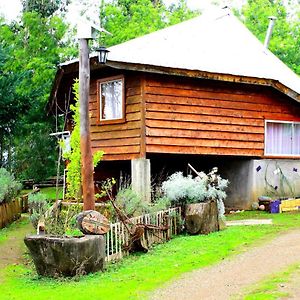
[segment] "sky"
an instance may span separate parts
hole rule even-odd
[[[4,17],[9,20],[13,20],[17,18],[17,17],[20,13],[21,9],[21,1],[19,0],[0,0],[0,14],[5,16]],[[215,0],[187,0],[188,6],[192,9],[200,9],[202,10],[210,7]],[[79,13],[79,10],[78,5],[72,5],[71,9],[72,13],[72,15]],[[170,4],[175,2],[178,0],[164,0],[166,4]],[[228,1],[219,0],[218,2],[222,3],[231,2],[238,2],[234,0]],[[89,0],[93,3],[98,2],[98,3],[101,1],[97,0]],[[76,0],[77,4],[81,0]]]

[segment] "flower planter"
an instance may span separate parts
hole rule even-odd
[[[92,272],[96,272],[104,269],[105,255],[105,238],[101,235],[86,235],[82,237],[60,237],[43,235],[30,235],[25,237],[24,241],[29,250],[34,262],[38,274],[44,276],[56,277],[59,276],[73,276],[86,274]]]

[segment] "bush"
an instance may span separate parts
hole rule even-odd
[[[211,200],[217,200],[219,213],[221,217],[225,214],[224,200],[227,196],[225,190],[229,183],[229,181],[220,177],[220,176],[216,174],[218,168],[214,168],[210,173],[206,174],[204,172],[200,172],[198,176],[194,178],[190,175],[186,176],[188,177],[183,176],[182,172],[178,172],[171,175],[162,185],[162,189],[167,198],[169,198],[173,206],[182,206],[187,204],[210,201]]]
[[[46,195],[42,193],[37,193],[33,194],[33,193],[28,195],[28,202],[30,214],[30,220],[35,228],[36,228],[40,219],[45,218],[46,212],[48,210],[49,206]]]
[[[16,181],[13,175],[9,173],[6,169],[2,168],[0,168],[0,204],[5,202],[7,203],[15,199],[19,194],[21,190],[22,186],[19,182]]]

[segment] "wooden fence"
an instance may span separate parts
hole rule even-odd
[[[21,217],[22,208],[19,200],[15,200],[13,201],[8,203],[4,203],[0,204],[0,228],[2,228],[6,226]]]
[[[179,207],[162,211],[152,214],[148,214],[137,217],[131,218],[130,221],[135,224],[143,223],[144,224],[151,224],[159,226],[163,226],[166,219],[168,224],[168,229],[164,231],[158,230],[146,230],[142,238],[142,244],[147,246],[148,249],[152,244],[165,242],[170,239],[172,235],[176,235],[180,232],[180,228],[178,228],[178,221],[181,215],[181,211]],[[106,261],[113,261],[122,259],[125,256],[129,255],[129,253],[123,249],[124,245],[127,245],[129,241],[129,234],[122,222],[118,222],[110,225],[110,231],[106,235]]]

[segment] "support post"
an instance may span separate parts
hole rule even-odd
[[[82,165],[81,168],[82,181],[83,199],[83,206],[84,210],[95,210],[95,200],[94,183],[93,174],[94,170],[93,163],[91,147],[90,131],[89,116],[89,97],[90,75],[89,52],[88,43],[88,39],[80,38],[79,41],[79,90],[80,112],[80,138],[81,160]]]
[[[135,159],[131,160],[131,170],[132,188],[138,195],[142,197],[143,200],[147,202],[151,202],[151,180],[150,159],[140,158],[139,159]]]

